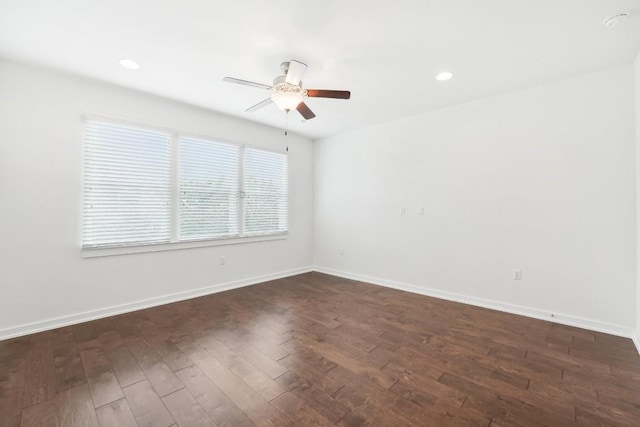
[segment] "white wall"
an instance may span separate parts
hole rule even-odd
[[[398,120],[318,141],[314,148],[315,194],[314,258],[318,269],[330,272],[545,318],[554,314],[557,321],[630,335],[635,326],[635,201],[633,87],[633,67],[623,66]],[[522,268],[522,281],[512,280],[513,268]],[[382,108],[394,108],[380,100]],[[424,215],[418,215],[419,207],[424,207]],[[399,215],[404,205],[407,215]]]
[[[640,224],[640,52],[639,52],[633,66],[634,71],[635,95],[635,130],[636,152],[636,212],[637,216],[636,225]],[[636,322],[635,343],[640,353],[640,274],[638,274],[637,280],[636,299]],[[637,272],[640,273],[640,227],[638,227],[637,246]]]
[[[109,312],[108,308],[178,293],[221,284],[248,282],[311,267],[312,262],[312,142],[292,134],[285,138],[281,131],[183,104],[122,88],[6,62],[0,63],[0,337]],[[290,182],[290,236],[284,240],[142,254],[83,259],[80,252],[82,151],[81,114],[98,113],[150,124],[272,148],[289,146]],[[226,256],[226,265],[219,266],[219,256]],[[135,304],[119,308],[135,308]]]

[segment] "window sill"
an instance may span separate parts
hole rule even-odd
[[[137,245],[102,248],[82,248],[82,258],[90,258],[132,254],[175,250],[197,248],[239,244],[268,241],[283,240],[287,238],[288,233],[280,233],[260,236],[238,237],[204,240],[199,240]]]

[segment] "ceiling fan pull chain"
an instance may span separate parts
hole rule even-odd
[[[286,110],[286,122],[284,134],[286,137],[288,134],[289,118],[289,114],[290,110]]]

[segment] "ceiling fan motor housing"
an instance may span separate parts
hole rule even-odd
[[[273,92],[303,92],[302,87],[302,82],[298,85],[291,84],[286,82],[286,75],[282,75],[277,77],[273,80]]]

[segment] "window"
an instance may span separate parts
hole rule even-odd
[[[83,208],[83,248],[87,249],[262,236],[285,234],[288,230],[288,170],[286,154],[252,148],[207,138],[189,136],[174,132],[97,120],[87,120],[85,136],[84,199]]]
[[[288,226],[287,209],[287,157],[277,153],[247,148],[244,152],[244,230],[246,235],[255,235],[286,231]]]
[[[171,234],[171,150],[170,135],[166,133],[100,122],[88,122],[86,128],[84,182],[83,225],[83,247],[94,247],[144,243],[169,242]]]
[[[238,216],[239,206],[238,190],[239,180],[239,157],[240,151],[238,146],[200,139],[183,137],[180,141],[180,236],[181,240],[237,236],[239,232]]]

